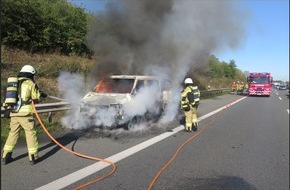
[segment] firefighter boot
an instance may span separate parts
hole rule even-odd
[[[12,154],[12,152],[8,152],[5,156],[5,157],[2,158],[2,162],[4,166],[5,165],[13,161]]]
[[[183,131],[187,132],[190,132],[191,130],[189,127],[185,126],[185,130]]]
[[[30,160],[30,164],[33,165],[37,163],[38,155],[37,154],[33,154],[29,156]]]
[[[196,123],[192,123],[192,131],[197,131],[197,124]]]

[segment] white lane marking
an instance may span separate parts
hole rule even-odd
[[[283,98],[279,97],[280,100],[283,100],[281,99]]]
[[[36,189],[37,190],[43,190],[60,189],[70,185],[78,181],[107,167],[111,165],[108,164],[103,162],[98,162],[96,163],[91,165],[72,173],[68,175],[58,179]],[[184,129],[184,126],[181,125],[173,129],[169,132],[166,132],[160,135],[127,149],[110,157],[104,159],[115,163],[136,153],[162,140],[168,137],[173,135],[178,132]],[[199,118],[198,121],[200,121],[209,117],[217,113],[222,110],[231,106],[246,98],[247,97],[243,97],[218,109],[207,114]]]

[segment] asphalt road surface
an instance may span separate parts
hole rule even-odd
[[[232,94],[201,101],[198,111],[199,119],[199,128],[197,132],[191,133],[184,132],[177,119],[169,124],[150,125],[141,131],[100,131],[96,130],[76,131],[64,131],[53,134],[58,141],[69,149],[80,153],[102,158],[115,162],[117,169],[110,177],[83,189],[122,190],[146,190],[150,187],[157,190],[174,190],[178,189],[189,190],[289,190],[289,91],[278,91],[273,88],[271,97],[250,97]],[[66,152],[54,144],[46,135],[39,137],[40,145],[40,161],[35,165],[30,165],[28,160],[25,140],[20,140],[16,146],[13,155],[15,161],[7,165],[1,165],[1,189],[7,190],[52,189],[73,189],[78,186],[95,179],[111,171],[112,167],[106,163],[84,159]],[[172,160],[156,179],[155,183],[151,183],[160,170],[170,160]],[[182,144],[187,140],[187,144]]]

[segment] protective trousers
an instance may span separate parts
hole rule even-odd
[[[15,145],[16,145],[17,141],[18,140],[21,127],[22,126],[25,132],[26,137],[26,141],[28,150],[29,160],[32,161],[32,155],[36,158],[38,157],[37,152],[38,154],[38,149],[39,145],[38,144],[38,140],[36,135],[36,131],[34,126],[35,124],[33,116],[26,116],[22,117],[14,116],[12,118],[11,116],[10,128],[10,132],[3,149],[3,153],[2,157],[5,158],[6,154],[10,152],[12,153]]]
[[[187,111],[184,112],[185,116],[185,123],[186,127],[185,125],[186,130],[192,130],[192,126],[193,124],[196,128],[198,124],[197,115],[197,109],[198,108],[194,107],[191,106],[189,111],[185,112]]]

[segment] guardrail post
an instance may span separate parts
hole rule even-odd
[[[48,112],[48,122],[51,123],[52,121],[52,112]]]

